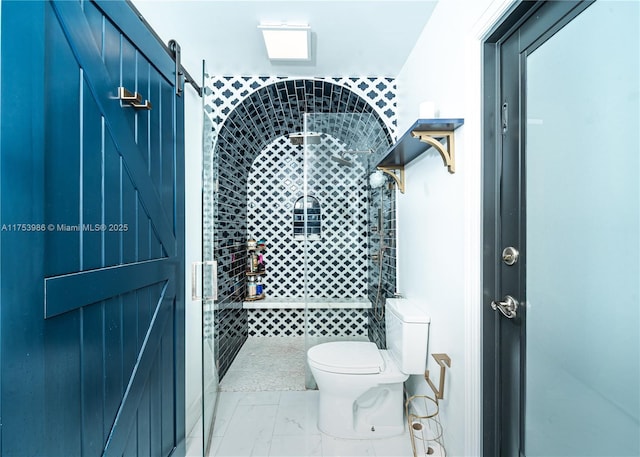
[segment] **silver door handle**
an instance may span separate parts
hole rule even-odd
[[[517,311],[519,304],[517,300],[509,295],[504,296],[504,301],[492,301],[491,306],[493,310],[498,310],[506,317],[510,319],[516,317]]]
[[[191,275],[192,285],[192,301],[213,300],[217,300],[217,291],[218,287],[217,280],[217,261],[206,261],[202,262],[193,262]],[[212,296],[198,296],[198,289],[203,287],[202,282],[198,280],[203,279],[203,271],[205,266],[210,267],[211,275],[211,280]]]

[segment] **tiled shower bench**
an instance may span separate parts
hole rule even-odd
[[[321,337],[366,336],[368,331],[368,311],[371,307],[371,302],[366,298],[307,298],[308,316],[308,335]],[[262,300],[243,302],[243,308],[247,309],[248,317],[249,336],[269,337],[288,336],[305,336],[305,298],[275,297],[267,297]]]

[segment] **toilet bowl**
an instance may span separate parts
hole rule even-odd
[[[360,342],[334,342],[314,346],[308,350],[308,362],[320,392],[318,426],[323,433],[340,438],[383,438],[404,433],[403,409],[397,407],[403,403],[403,384],[410,376],[401,372],[386,350],[379,350],[374,343]]]
[[[388,350],[380,350],[374,343],[354,341],[326,343],[311,347],[307,353],[307,360],[319,391],[319,406],[318,427],[323,433],[340,438],[384,438],[404,433],[405,427],[403,397],[403,385],[410,375],[424,373],[426,362],[426,351],[430,319],[416,303],[405,299],[388,299],[385,319]]]

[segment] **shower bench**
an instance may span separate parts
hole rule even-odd
[[[306,299],[308,336],[366,336],[368,332],[368,311],[371,307],[371,302],[366,298],[313,298]],[[305,298],[277,297],[268,297],[262,300],[243,302],[243,308],[247,309],[248,317],[249,336],[305,336]]]

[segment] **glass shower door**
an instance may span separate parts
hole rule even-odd
[[[566,456],[640,456],[640,300],[639,235],[640,231],[639,140],[639,46],[640,2],[596,2],[531,54],[526,59],[526,198],[526,375],[525,450],[527,456],[561,455]]]
[[[370,193],[368,185],[369,171],[377,150],[388,146],[386,131],[380,121],[370,113],[319,113],[305,114],[303,139],[304,159],[303,170],[304,180],[304,205],[301,209],[297,228],[303,235],[305,323],[305,349],[324,342],[340,340],[358,340],[369,341],[368,328],[369,310],[372,306],[369,300],[370,242],[369,237]],[[306,388],[314,388],[315,384],[307,365],[306,370]]]
[[[203,204],[202,213],[203,217],[202,228],[203,237],[202,256],[203,260],[202,273],[202,415],[203,451],[206,456],[210,448],[219,381],[216,360],[215,333],[215,317],[217,290],[217,266],[215,254],[215,228],[217,204],[217,194],[216,190],[218,169],[216,157],[214,153],[215,131],[213,123],[203,108]]]

